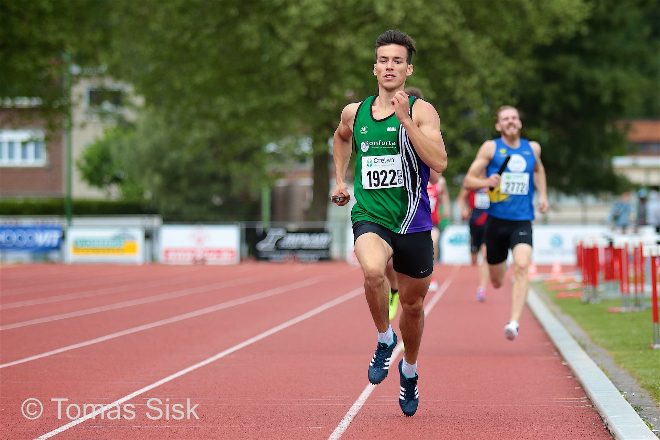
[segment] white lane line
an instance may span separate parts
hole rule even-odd
[[[321,305],[307,312],[269,329],[230,348],[216,354],[200,362],[181,370],[155,382],[129,394],[88,414],[78,419],[72,421],[38,437],[37,440],[47,439],[63,432],[110,409],[115,408],[124,403],[142,394],[214,362],[241,349],[251,345],[301,322],[306,320],[355,297],[363,293],[364,289],[361,287],[352,290],[343,295]]]
[[[328,438],[330,440],[338,440],[348,428],[354,418],[363,406],[370,395],[377,386],[369,383],[365,387],[358,398],[353,404],[332,433]],[[442,297],[455,278],[456,274],[461,266],[455,266],[449,276],[424,308],[424,313],[427,317],[431,311]],[[394,365],[394,363],[403,350],[403,344],[401,341],[393,352],[390,365]]]
[[[0,304],[0,310],[6,310],[37,305],[46,304],[84,298],[95,297],[109,294],[128,291],[135,288],[134,284],[105,287],[86,291],[41,298],[12,302],[10,303]],[[163,285],[171,285],[173,281],[182,279],[186,280],[202,271],[198,270],[172,276],[165,280],[162,277],[156,280],[139,284],[141,288],[148,287],[155,287]],[[233,274],[245,272],[251,268],[244,266],[236,269]],[[137,282],[139,278],[130,281]]]
[[[112,286],[85,291],[29,300],[18,301],[4,304],[0,304],[0,310],[6,310],[36,305],[47,304],[57,302],[61,302],[74,299],[80,299],[99,296],[116,293],[122,293],[128,291],[135,290],[136,284],[129,283],[118,286]],[[155,287],[163,285],[171,285],[173,281],[184,281],[190,277],[190,274],[184,274],[175,276],[166,280],[162,279],[154,280],[150,282],[139,283],[139,288]]]
[[[249,277],[240,279],[200,286],[193,288],[177,290],[170,292],[116,303],[59,314],[23,321],[8,324],[0,326],[0,331],[4,331],[51,322],[93,314],[125,308],[161,301],[178,298],[194,294],[206,292],[214,289],[238,286],[242,284],[248,284],[254,281],[254,277]]]
[[[48,282],[40,282],[25,286],[25,285],[3,292],[3,298],[14,296],[19,296],[32,293],[37,289],[43,288],[47,288],[51,289],[56,288],[67,288],[80,286],[82,281],[86,281],[103,279],[104,281],[118,279],[124,280],[128,277],[133,281],[139,281],[140,276],[132,277],[136,272],[132,271],[127,271],[123,272],[117,272],[109,274],[105,274],[101,272],[91,276],[83,277],[85,278],[78,277],[74,279],[59,280]],[[31,275],[29,278],[34,279],[35,277]],[[39,276],[41,272],[36,271]]]
[[[149,323],[130,328],[88,340],[55,349],[6,363],[0,365],[1,369],[25,363],[77,349],[147,330],[169,324],[201,316],[250,302],[287,292],[313,284],[326,277],[316,277],[287,285],[262,291],[254,294],[218,304]]]

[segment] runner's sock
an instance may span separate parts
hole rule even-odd
[[[409,379],[411,379],[415,377],[416,373],[417,363],[413,364],[412,365],[407,363],[405,359],[403,361],[402,368],[402,372],[405,377]]]
[[[391,326],[391,324],[386,331],[386,332],[382,333],[378,333],[378,342],[381,343],[386,343],[389,347],[393,342],[393,330]]]

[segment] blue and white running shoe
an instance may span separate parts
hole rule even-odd
[[[417,410],[419,402],[419,393],[417,384],[419,377],[416,373],[414,378],[406,378],[402,371],[402,366],[403,360],[401,360],[398,365],[400,377],[400,385],[399,404],[402,411],[406,416],[410,417],[414,415]]]
[[[397,336],[395,332],[393,335],[393,341],[391,345],[388,345],[384,343],[378,343],[377,347],[368,369],[368,376],[369,382],[375,385],[380,383],[387,377],[393,351],[397,344]]]

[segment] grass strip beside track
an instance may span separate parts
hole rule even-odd
[[[644,389],[648,391],[655,401],[660,405],[660,350],[654,350],[650,348],[652,341],[652,320],[650,308],[640,312],[614,313],[608,312],[609,308],[621,306],[621,300],[604,300],[600,303],[594,304],[585,304],[578,298],[557,298],[554,292],[549,291],[544,283],[535,283],[535,289],[550,298],[561,310],[565,314],[573,318],[595,343],[607,351],[615,362],[630,373]]]

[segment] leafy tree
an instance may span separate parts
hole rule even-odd
[[[418,44],[434,56],[419,63],[425,77],[421,85],[429,100],[435,104],[440,113],[445,141],[449,157],[449,167],[445,174],[450,182],[459,183],[474,157],[479,146],[487,139],[494,135],[494,115],[497,108],[504,103],[516,104],[516,94],[521,77],[533,74],[533,51],[539,46],[575,32],[580,28],[588,13],[588,8],[584,1],[558,0],[548,2],[518,1],[499,1],[489,3],[487,7],[480,0],[466,0],[455,4],[452,9],[443,4],[431,15],[440,16],[449,23],[439,21],[433,25],[450,29],[446,38],[438,38],[423,31],[425,16],[420,19]],[[413,81],[416,85],[419,78],[413,77]]]
[[[516,94],[527,120],[544,147],[544,161],[553,187],[570,194],[615,191],[625,186],[625,181],[614,174],[611,165],[611,156],[626,153],[625,128],[618,123],[627,115],[659,117],[660,113],[660,93],[658,87],[660,71],[660,42],[658,29],[659,7],[657,2],[634,0],[623,2],[611,0],[594,0],[589,2],[590,14],[583,27],[576,33],[536,48],[533,54],[533,74],[524,77]]]
[[[105,136],[87,147],[76,163],[83,177],[89,184],[100,189],[111,189],[114,185],[118,187],[124,199],[135,200],[143,200],[145,191],[140,182],[142,177],[138,163],[138,151],[132,148],[136,140],[136,134],[135,127],[127,124],[121,124],[105,131]]]
[[[147,197],[172,216],[218,215],[232,205],[245,211],[246,216],[255,215],[261,185],[273,183],[278,167],[297,156],[301,142],[311,140],[311,159],[314,175],[314,196],[308,219],[325,219],[331,167],[329,142],[343,106],[375,92],[376,84],[371,74],[376,36],[387,28],[400,28],[416,38],[419,50],[410,84],[419,86],[439,111],[450,159],[447,177],[463,174],[480,144],[493,134],[494,110],[505,102],[520,105],[528,135],[542,142],[551,185],[565,191],[578,192],[611,187],[609,156],[624,144],[615,122],[625,115],[659,115],[656,82],[658,73],[658,8],[656,3],[640,0],[617,3],[612,0],[499,0],[486,4],[479,0],[412,0],[396,3],[367,0],[330,1],[180,0],[105,1],[87,0],[0,0],[0,56],[7,61],[0,84],[0,96],[42,96],[49,107],[61,110],[66,107],[61,85],[62,53],[70,53],[77,65],[107,66],[107,74],[132,84],[145,102],[133,127],[122,127],[97,144],[80,165],[96,185],[118,184],[125,196]],[[39,30],[27,26],[39,22]]]
[[[124,124],[109,130],[104,137],[87,148],[78,165],[87,181],[94,186],[101,188],[117,185],[125,199],[146,201],[167,219],[191,221],[217,220],[256,219],[257,202],[251,194],[248,171],[250,160],[246,156],[245,167],[223,167],[222,150],[214,147],[214,140],[205,133],[172,129],[170,121],[162,119],[162,115],[145,112],[134,125]],[[242,190],[236,190],[239,186],[230,184],[238,181],[244,182]]]
[[[41,110],[51,123],[57,123],[61,116],[68,108],[68,93],[64,88],[63,79],[66,66],[65,53],[74,64],[98,67],[101,50],[106,47],[110,34],[106,19],[112,6],[111,1],[83,0],[0,0],[0,57],[2,64],[0,71],[0,98],[37,97],[42,100]]]
[[[376,85],[371,73],[374,56],[373,41],[386,28],[401,27],[417,38],[420,51],[417,70],[412,81],[427,91],[428,99],[437,104],[447,129],[445,133],[451,156],[450,175],[465,167],[475,148],[475,139],[482,138],[484,122],[499,102],[512,95],[517,67],[516,57],[523,59],[538,45],[575,30],[587,12],[582,2],[556,0],[539,4],[523,0],[512,0],[485,11],[479,1],[446,0],[435,2],[412,0],[406,4],[351,0],[339,3],[327,0],[251,2],[226,0],[216,2],[172,0],[167,2],[116,2],[114,56],[110,63],[112,71],[134,84],[153,112],[164,113],[184,130],[195,130],[196,125],[206,127],[208,136],[222,136],[223,166],[232,167],[242,164],[246,148],[252,149],[255,158],[262,154],[259,145],[276,142],[292,134],[312,139],[314,182],[314,196],[308,219],[325,219],[330,178],[329,171],[330,159],[328,141],[336,126],[341,108],[352,100],[361,99],[375,90]],[[251,176],[255,182],[272,179],[266,172],[267,160],[251,162]],[[506,34],[493,22],[509,26]],[[230,186],[242,185],[239,180]]]

